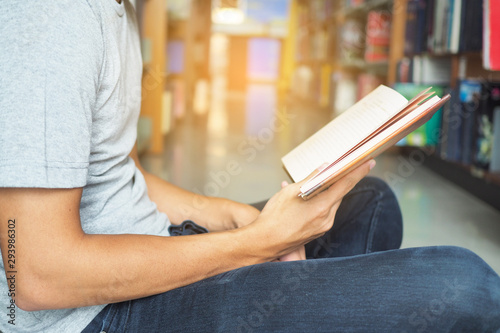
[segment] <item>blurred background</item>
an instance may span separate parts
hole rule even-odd
[[[494,15],[499,15],[500,1],[459,0],[135,0],[134,4],[139,21],[143,60],[142,108],[138,131],[138,143],[142,165],[149,171],[187,190],[249,203],[267,199],[280,189],[281,180],[290,180],[282,166],[281,157],[382,83],[392,87],[410,99],[425,87],[432,86],[438,95],[451,94],[453,99],[425,125],[378,158],[372,174],[385,180],[394,190],[401,204],[405,223],[403,247],[434,245],[456,245],[472,249],[500,273],[500,38]]]

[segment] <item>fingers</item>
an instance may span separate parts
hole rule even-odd
[[[283,262],[288,261],[292,261],[305,260],[306,258],[305,250],[305,246],[301,245],[303,246],[301,246],[295,250],[279,258],[277,261],[281,261]]]

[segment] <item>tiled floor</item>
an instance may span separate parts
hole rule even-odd
[[[228,198],[249,203],[267,198],[279,190],[281,181],[289,179],[281,164],[280,158],[295,146],[327,122],[330,115],[295,103],[287,110],[282,110],[273,85],[251,85],[246,93],[224,93],[222,82],[215,82],[210,112],[178,123],[166,139],[166,149],[160,156],[146,155],[141,158],[146,169],[173,183],[189,190]],[[391,184],[401,204],[405,223],[403,247],[434,245],[455,245],[465,247],[477,253],[496,270],[500,273],[500,213],[417,163],[408,166],[405,158],[393,153],[387,153],[377,158],[377,165],[372,174],[381,177]]]

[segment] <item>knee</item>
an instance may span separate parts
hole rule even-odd
[[[437,298],[429,306],[435,308],[430,310],[438,311],[439,307],[451,317],[456,317],[456,323],[454,329],[460,330],[487,331],[500,328],[500,277],[479,256],[467,249],[456,247],[441,247],[442,266],[440,270],[445,278],[442,278],[440,290],[435,294]]]
[[[463,291],[470,291],[471,293],[464,292],[463,295],[466,299],[469,297],[479,297],[475,301],[485,300],[494,300],[500,313],[499,304],[500,306],[500,278],[496,272],[481,258],[473,252],[464,248],[450,246],[452,247],[445,247],[450,265],[451,277],[460,284]]]
[[[401,253],[408,251],[420,259],[411,264],[407,259],[403,260],[411,265],[418,263],[414,268],[413,275],[419,277],[418,294],[421,298],[418,306],[411,309],[411,313],[406,319],[408,324],[419,332],[426,331],[473,332],[496,332],[500,327],[500,278],[483,260],[469,250],[457,247],[448,247],[440,246],[402,250],[394,253]]]

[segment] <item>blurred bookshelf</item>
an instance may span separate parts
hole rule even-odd
[[[143,73],[141,95],[141,112],[139,120],[137,139],[138,150],[141,154],[147,151],[154,152],[160,152],[163,148],[163,144],[162,123],[164,122],[163,115],[163,97],[165,82],[165,64],[167,60],[167,56],[164,48],[164,44],[167,38],[167,2],[164,0],[135,0],[135,6],[141,40],[141,50],[143,61]]]
[[[143,61],[142,96],[141,112],[138,129],[138,143],[139,153],[149,152],[158,154],[163,151],[165,137],[172,129],[176,120],[185,117],[192,108],[192,102],[196,84],[201,80],[208,80],[209,70],[209,48],[211,32],[211,0],[135,0],[135,6],[141,40],[141,49]]]
[[[291,87],[291,92],[297,92],[300,98],[307,99],[321,108],[331,110],[334,116],[340,113],[348,106],[352,104],[380,84],[387,82],[387,69],[389,65],[389,49],[392,0],[358,1],[315,0],[309,1],[297,0],[296,4],[298,8],[297,13],[296,56],[296,70]],[[335,103],[336,97],[340,93],[344,96],[341,103]],[[353,87],[357,87],[355,92],[346,95]]]
[[[422,144],[435,149],[435,153],[424,160],[427,167],[500,210],[500,73],[498,68],[485,61],[484,54],[489,54],[491,46],[500,42],[490,43],[485,42],[489,37],[490,21],[486,19],[490,14],[489,5],[500,6],[498,2],[471,0],[399,0],[399,9],[404,12],[404,22],[403,47],[392,63],[392,74],[389,84],[435,86],[441,86],[444,93],[451,93],[452,99],[443,109],[438,120],[434,123],[435,128],[429,132]]]
[[[500,43],[498,18],[500,2],[491,0],[348,0],[341,1],[325,0],[292,0],[296,8],[295,60],[290,91],[293,98],[302,99],[336,116],[380,84],[389,85],[410,98],[425,87],[433,86],[438,94],[450,93],[453,98],[431,121],[401,142],[401,146],[435,152],[426,159],[425,165],[500,210]]]

